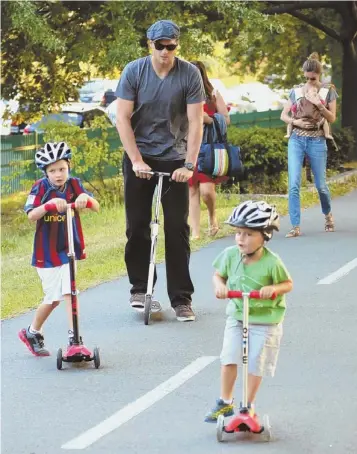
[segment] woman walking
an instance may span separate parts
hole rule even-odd
[[[331,210],[331,197],[326,181],[327,147],[324,129],[324,122],[333,123],[336,118],[336,102],[337,94],[333,85],[320,83],[322,67],[317,53],[313,53],[305,62],[302,68],[306,82],[292,89],[290,93],[288,102],[285,106],[280,119],[292,127],[292,131],[288,144],[288,167],[289,189],[289,212],[292,229],[287,233],[286,238],[301,236],[300,223],[300,194],[301,172],[305,155],[309,160],[314,178],[315,186],[319,195],[322,211],[325,217],[325,232],[334,232],[334,221]]]
[[[213,179],[203,173],[199,173],[196,166],[192,177],[188,180],[189,186],[189,220],[191,228],[191,239],[196,240],[200,238],[200,201],[201,197],[207,207],[209,216],[209,226],[208,235],[215,236],[219,229],[216,213],[216,185],[226,181],[228,177],[220,177]],[[222,96],[219,91],[214,89],[208,78],[205,66],[202,62],[198,61],[191,61],[200,71],[203,81],[206,97],[206,101],[204,105],[204,126],[213,124],[213,114],[219,114],[223,116],[227,125],[230,124],[230,120],[228,110]]]

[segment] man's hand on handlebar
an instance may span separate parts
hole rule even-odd
[[[143,161],[137,161],[132,164],[133,172],[135,173],[136,177],[144,179],[149,179],[153,176],[150,174],[145,172],[148,172],[152,170],[150,166]]]

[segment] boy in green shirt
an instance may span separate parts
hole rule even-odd
[[[213,264],[215,271],[213,281],[216,298],[226,299],[228,290],[239,290],[248,292],[259,289],[261,299],[249,300],[249,319],[248,400],[251,416],[255,415],[253,404],[263,376],[274,376],[282,334],[282,323],[286,309],[285,294],[291,291],[293,286],[291,278],[284,264],[278,256],[265,247],[265,242],[272,238],[273,230],[279,230],[279,216],[275,208],[263,201],[257,202],[247,201],[235,208],[226,223],[236,228],[236,245],[225,249],[215,260]],[[237,376],[237,366],[241,358],[243,307],[242,299],[229,300],[226,311],[227,318],[221,355],[221,395],[215,406],[205,417],[205,422],[215,422],[220,414],[227,416],[233,415],[233,395],[234,387]],[[277,295],[274,301],[270,299],[273,294]]]

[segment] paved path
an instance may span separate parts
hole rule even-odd
[[[356,292],[357,267],[353,268],[357,255],[357,191],[333,201],[337,230],[334,234],[323,233],[323,219],[318,206],[305,211],[302,218],[303,237],[286,240],[284,234],[289,226],[287,217],[282,220],[282,231],[274,237],[271,246],[285,261],[294,279],[295,288],[289,297],[284,337],[276,377],[263,383],[257,409],[260,414],[269,413],[276,440],[263,446],[256,440],[229,441],[220,445],[215,438],[215,426],[203,422],[204,414],[212,405],[219,392],[219,356],[224,324],[224,303],[213,298],[211,279],[213,258],[225,247],[232,244],[233,237],[218,240],[192,255],[191,268],[196,290],[194,302],[197,318],[195,323],[184,324],[176,322],[165,292],[164,267],[158,266],[159,285],[156,292],[165,306],[164,320],[145,327],[142,318],[130,310],[127,302],[129,286],[126,278],[107,283],[82,293],[80,297],[84,340],[89,347],[97,344],[101,349],[103,367],[96,371],[92,365],[56,371],[55,355],[48,358],[34,358],[17,339],[17,331],[31,321],[32,313],[4,321],[2,327],[2,454],[61,454],[78,451],[95,454],[162,454],[209,454],[237,452],[244,447],[244,453],[285,454],[356,454],[357,426]],[[46,344],[53,352],[66,341],[66,319],[64,310],[57,310],[46,326]],[[330,275],[348,263],[351,268],[345,276]],[[327,275],[332,283],[318,285]],[[241,392],[240,381],[237,386],[237,401]]]

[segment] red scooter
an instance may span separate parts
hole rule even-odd
[[[75,256],[73,236],[72,209],[75,209],[75,203],[67,204],[66,218],[67,224],[68,245],[69,249],[68,253],[70,270],[71,292],[71,303],[73,326],[73,341],[67,348],[64,355],[61,348],[58,349],[57,356],[57,369],[62,370],[62,362],[70,362],[74,363],[94,361],[95,368],[98,369],[100,365],[100,359],[98,347],[93,348],[93,353],[82,343],[82,338],[79,334],[78,312],[77,301],[77,295],[75,275]],[[45,209],[49,211],[53,210],[57,210],[56,204],[49,202],[45,204]],[[91,208],[92,202],[88,200],[86,208]]]
[[[219,415],[217,421],[216,432],[217,440],[220,442],[224,441],[224,433],[245,432],[250,432],[256,434],[261,434],[261,438],[265,441],[270,441],[272,437],[271,428],[268,415],[263,415],[263,424],[261,424],[256,415],[251,416],[249,412],[248,401],[248,344],[249,324],[248,326],[249,312],[249,298],[260,299],[260,295],[259,291],[244,292],[240,291],[228,291],[228,298],[243,298],[243,326],[242,349],[242,372],[243,384],[242,401],[240,405],[239,414],[235,416],[225,425],[224,415]],[[276,295],[274,294],[270,299],[275,299]]]

